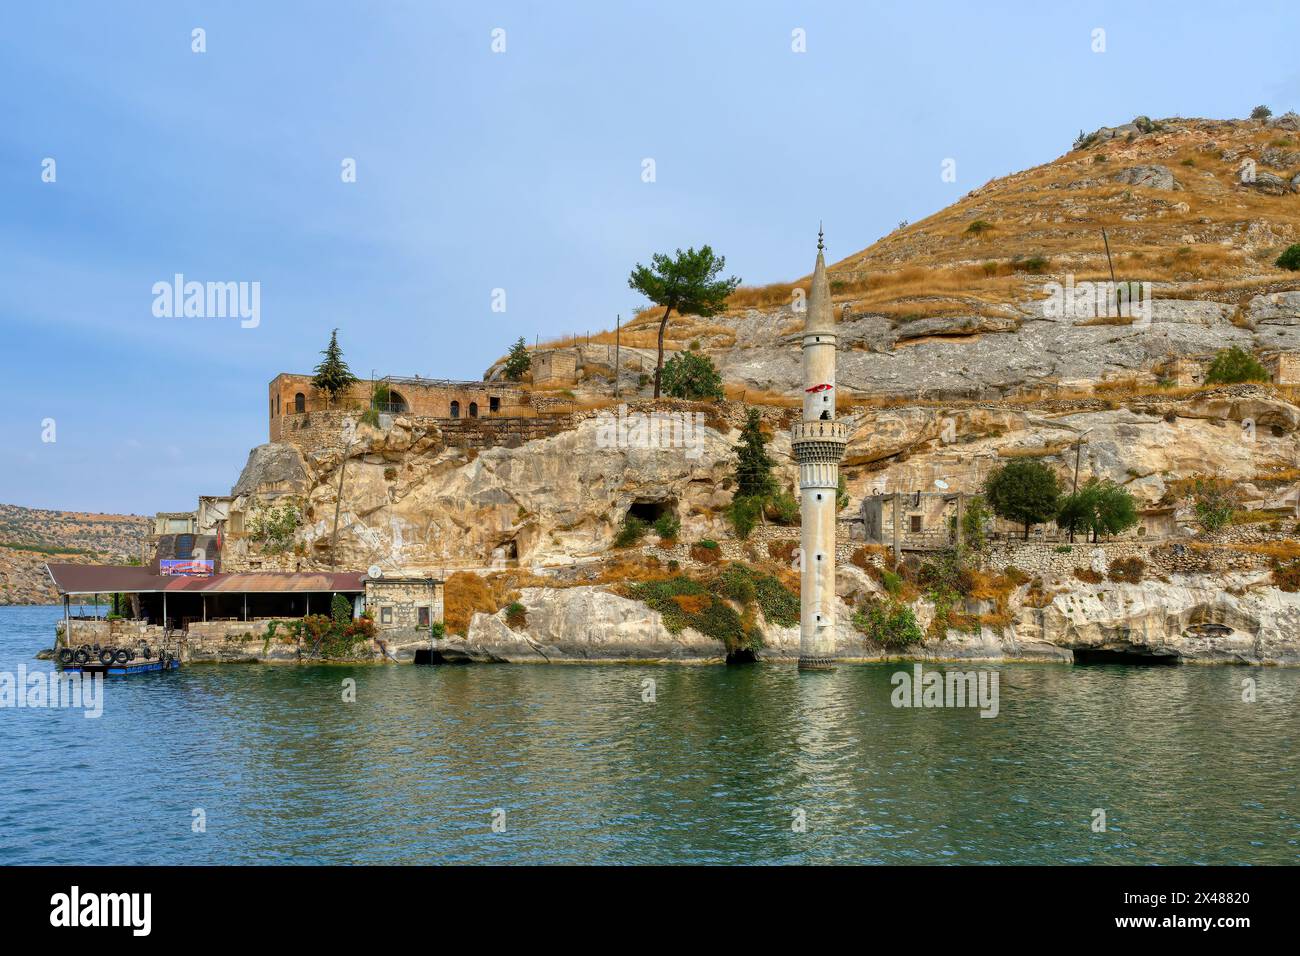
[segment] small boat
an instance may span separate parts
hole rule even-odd
[[[147,645],[141,645],[139,655],[131,648],[94,645],[82,645],[79,649],[61,648],[54,657],[60,670],[66,673],[98,674],[124,676],[157,671],[174,670],[180,667],[179,657],[166,650],[151,651]]]
[[[143,659],[120,663],[107,664],[97,661],[82,663],[61,664],[60,669],[65,673],[100,674],[126,676],[149,672],[180,669],[180,661],[171,654],[161,658]]]

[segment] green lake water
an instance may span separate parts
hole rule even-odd
[[[192,665],[174,673],[109,680],[101,719],[87,720],[76,710],[0,709],[0,863],[215,863],[1224,863],[1295,864],[1300,858],[1300,822],[1296,746],[1300,731],[1300,668],[1011,665],[998,667],[999,715],[987,720],[974,709],[907,709],[891,707],[891,674],[910,665],[845,666],[829,673],[799,674],[793,666],[461,666],[457,667]],[[56,608],[0,608],[0,671],[51,669],[31,656],[52,642]],[[1257,683],[1257,701],[1242,702],[1242,681]],[[1092,831],[1096,809],[1106,811],[1106,832]],[[348,679],[355,681],[355,703],[342,700]]]

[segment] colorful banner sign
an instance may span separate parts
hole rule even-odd
[[[167,576],[186,576],[195,577],[212,576],[214,569],[214,562],[210,560],[180,560],[169,559],[160,561],[160,575]]]

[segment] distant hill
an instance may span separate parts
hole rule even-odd
[[[122,563],[138,557],[152,529],[151,519],[146,516],[87,513],[24,508],[16,505],[0,504],[0,605],[48,604],[57,602],[57,595],[44,569],[45,562]]]

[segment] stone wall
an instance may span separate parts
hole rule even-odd
[[[405,578],[366,579],[366,608],[373,618],[382,638],[387,639],[396,633],[414,637],[420,635],[429,638],[431,624],[444,620],[444,582],[430,578],[403,577]],[[428,623],[420,624],[420,608],[430,609]]]
[[[1077,569],[1093,569],[1104,573],[1116,559],[1138,556],[1149,565],[1153,564],[1152,553],[1155,549],[1152,545],[1135,541],[1112,541],[1095,544],[1079,541],[1072,545],[1029,541],[1001,541],[988,543],[983,563],[987,569],[1000,572],[1012,566],[1032,576],[1069,576]]]

